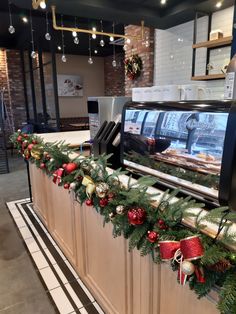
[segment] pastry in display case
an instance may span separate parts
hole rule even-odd
[[[183,102],[157,102],[145,103],[131,102],[126,104],[123,111],[122,124],[122,135],[121,156],[122,162],[125,166],[136,170],[142,173],[149,174],[158,177],[158,181],[166,186],[173,187],[179,187],[184,191],[199,198],[218,204],[228,204],[232,195],[231,190],[233,180],[232,176],[234,165],[235,154],[234,154],[236,135],[232,131],[234,126],[236,130],[236,114],[234,113],[235,107],[234,103],[227,101],[193,101]],[[228,145],[231,149],[226,149]]]

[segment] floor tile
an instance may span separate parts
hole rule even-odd
[[[68,283],[64,285],[69,293],[71,297],[75,303],[78,308],[78,309],[83,307],[83,305],[79,298],[78,297],[69,283]]]
[[[17,224],[18,228],[26,227],[26,224],[23,218],[20,216],[21,217],[17,217],[14,219],[16,224]]]
[[[60,268],[58,264],[54,265],[53,266],[53,267],[56,271],[60,278],[63,283],[64,284],[68,283],[68,280],[67,279]]]
[[[97,310],[99,314],[105,314],[101,308],[98,304],[99,303],[95,302],[93,304],[96,309]]]
[[[28,227],[23,227],[19,229],[20,232],[24,240],[32,237],[32,233],[30,231]]]
[[[43,250],[46,249],[47,249],[47,247],[45,243],[40,236],[37,236],[36,238]]]
[[[25,240],[25,242],[30,253],[34,253],[35,252],[40,251],[40,249],[37,243],[34,238],[29,238]]]
[[[58,287],[58,288],[51,290],[50,293],[57,307],[61,314],[68,314],[74,311],[74,309],[63,291],[61,287]]]
[[[38,252],[32,253],[31,255],[33,258],[35,262],[35,263],[39,270],[43,268],[48,267],[49,265],[46,260],[42,253],[40,251]]]
[[[44,251],[49,259],[52,265],[57,264],[56,260],[54,258],[48,249],[47,247],[45,250],[44,248]]]
[[[44,268],[39,271],[49,291],[50,290],[54,289],[60,286],[60,284],[56,277],[51,269],[51,267],[48,267]]]
[[[79,308],[79,313],[84,314],[88,314],[88,313],[85,308],[81,308],[80,310]]]
[[[21,215],[18,209],[13,209],[11,212],[12,217],[14,218],[21,217]]]

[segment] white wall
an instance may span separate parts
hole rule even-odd
[[[218,99],[223,98],[224,80],[204,81],[195,82],[191,81],[192,69],[192,57],[193,29],[194,23],[191,21],[166,30],[155,30],[155,54],[154,85],[173,84],[196,84],[210,88],[212,92],[210,97],[213,99]],[[232,30],[233,14],[234,6],[214,13],[212,19],[212,25],[211,29],[221,29],[223,32],[225,37],[232,35]],[[228,64],[230,59],[230,47],[220,48],[220,47],[211,51],[210,62],[214,69],[209,73],[220,73],[221,68]],[[196,68],[195,75],[205,75],[206,61],[206,48],[201,48],[196,50]],[[207,41],[208,21],[208,17],[203,17],[198,20],[197,42]]]

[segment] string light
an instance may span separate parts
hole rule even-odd
[[[45,39],[49,41],[51,40],[51,36],[49,32],[49,23],[48,18],[48,14],[47,10],[45,14],[46,18],[46,30]]]
[[[93,64],[93,60],[91,54],[91,37],[89,33],[89,57],[88,62],[91,66]]]
[[[105,42],[104,41],[103,36],[102,34],[100,42],[100,46],[103,47],[105,46]],[[103,24],[102,20],[100,21],[101,27],[101,32],[103,32]]]
[[[64,38],[64,34],[63,30],[61,30],[61,34],[62,46],[62,56],[61,58],[62,62],[65,62],[63,63],[67,62],[67,59],[65,55],[65,49]],[[63,15],[61,15],[61,24],[62,28],[64,26],[63,23]]]
[[[11,8],[11,2],[10,4],[9,0],[8,1],[9,16],[9,18],[10,24],[8,30],[10,34],[14,34],[15,33],[15,29],[13,25],[12,19]]]

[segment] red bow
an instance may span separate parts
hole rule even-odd
[[[64,172],[64,169],[62,168],[60,168],[56,170],[53,174],[53,181],[56,185],[56,183],[59,184],[60,184],[62,180],[62,176]]]
[[[188,237],[179,241],[159,241],[161,259],[165,261],[174,260],[178,262],[180,266],[178,274],[178,278],[181,284],[185,284],[188,276],[189,275],[185,274],[182,268],[183,264],[183,261],[190,261],[195,260],[201,258],[204,254],[204,249],[201,242],[200,238],[197,236],[191,236],[193,237]],[[198,282],[204,283],[205,281],[203,274],[201,269],[192,264],[193,272],[196,275]]]

